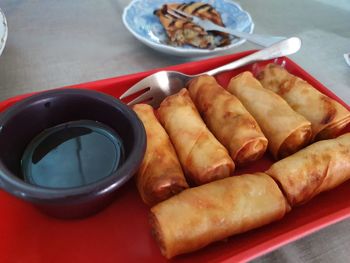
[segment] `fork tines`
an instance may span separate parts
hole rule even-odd
[[[178,14],[179,15],[188,19],[192,19],[193,17],[193,15],[191,15],[180,10],[175,9],[171,8],[170,9],[170,10]]]
[[[167,13],[179,19],[192,20],[193,18],[192,16],[186,13],[176,9],[170,8],[168,8],[167,11]]]

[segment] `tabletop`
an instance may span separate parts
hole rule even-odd
[[[124,7],[131,1],[127,0],[89,0],[63,1],[44,0],[28,1],[22,0],[1,0],[0,6],[7,18],[9,33],[5,49],[0,59],[0,100],[24,93],[55,88],[72,84],[113,77],[186,62],[191,59],[173,57],[159,53],[147,47],[134,38],[124,27],[121,18]],[[267,0],[263,1],[255,0],[235,1],[251,14],[255,25],[255,33],[290,36],[299,36],[303,42],[302,50],[290,57],[312,75],[350,105],[350,67],[345,64],[343,54],[350,52],[350,2],[346,0],[329,1],[325,0]],[[253,262],[350,262],[350,218],[278,249],[255,260]],[[236,48],[235,52],[260,48],[254,44],[246,43]]]

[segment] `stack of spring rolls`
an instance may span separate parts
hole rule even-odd
[[[153,232],[163,255],[167,258],[197,250],[215,241],[219,241],[235,234],[242,233],[280,219],[295,206],[305,203],[318,194],[332,189],[350,178],[350,132],[336,138],[339,133],[350,121],[350,112],[337,102],[321,93],[305,81],[291,74],[280,66],[269,64],[259,75],[257,80],[250,72],[244,72],[232,78],[226,90],[219,85],[213,77],[204,75],[194,79],[178,93],[166,98],[156,112],[151,106],[143,104],[135,105],[133,108],[145,126],[147,137],[147,147],[144,159],[136,176],[137,187],[144,202],[151,206],[150,220]],[[267,149],[277,161],[267,171],[231,177],[236,167],[246,166],[261,158]],[[323,139],[310,145],[309,143]]]

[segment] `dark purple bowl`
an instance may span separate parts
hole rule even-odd
[[[7,192],[32,203],[50,215],[62,218],[74,218],[87,216],[97,212],[111,202],[117,189],[132,177],[141,163],[146,147],[146,137],[143,125],[135,113],[119,100],[107,95],[94,91],[82,89],[60,89],[40,93],[32,96],[8,108],[0,117],[0,187]],[[123,141],[125,153],[125,160],[115,173],[94,183],[74,188],[48,188],[32,185],[24,182],[21,167],[21,159],[26,146],[38,134],[46,129],[62,123],[83,119],[98,121],[107,125],[116,131]]]

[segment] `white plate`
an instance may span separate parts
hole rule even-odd
[[[6,19],[4,14],[0,8],[0,56],[2,53],[3,49],[4,49],[7,38],[8,31]]]
[[[172,55],[187,57],[209,56],[233,49],[239,45],[243,44],[245,40],[236,38],[232,39],[230,45],[213,49],[200,49],[188,45],[181,47],[172,46],[167,43],[167,36],[157,16],[153,14],[154,10],[161,8],[162,5],[168,3],[187,3],[192,1],[184,0],[134,0],[124,9],[123,16],[123,22],[127,29],[140,41],[150,47],[158,51]],[[254,24],[249,13],[245,11],[235,2],[226,0],[200,0],[202,2],[211,4],[221,15],[223,21],[226,27],[238,30],[243,32],[252,33],[254,28]]]

